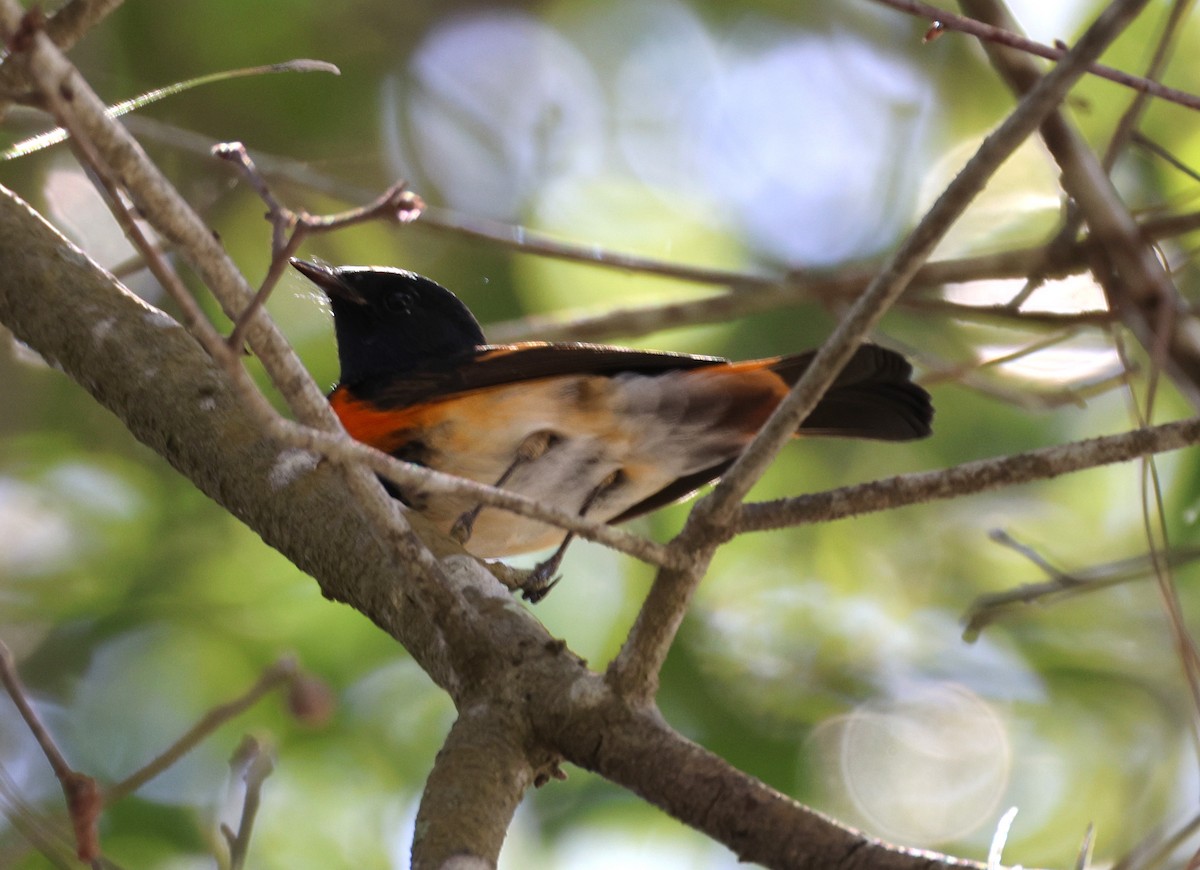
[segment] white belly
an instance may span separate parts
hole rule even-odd
[[[607,522],[685,476],[705,470],[735,455],[745,443],[745,432],[713,427],[726,405],[689,372],[669,372],[658,376],[622,375],[612,378],[587,376],[524,382],[467,395],[430,426],[423,464],[494,486],[530,437],[547,431],[556,437],[545,453],[516,467],[502,487],[575,514],[614,472],[620,472],[620,483],[596,496],[586,511],[587,517]],[[465,549],[481,557],[495,557],[547,548],[562,541],[565,531],[497,509],[483,509],[476,519]],[[430,495],[409,500],[447,533],[457,519],[475,506],[470,500]]]

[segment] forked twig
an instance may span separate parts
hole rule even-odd
[[[936,23],[940,30],[955,31],[974,36],[980,40],[1015,49],[1050,60],[1061,61],[1070,50],[1061,44],[1047,46],[1013,32],[915,0],[874,0],[878,3],[908,14],[928,19]],[[1101,64],[1093,62],[1085,65],[1085,72],[1104,78],[1131,89],[1194,109],[1200,109],[1200,96],[1165,86],[1151,79],[1135,75]]]
[[[999,592],[980,596],[973,601],[964,614],[964,639],[972,643],[986,627],[1031,605],[1052,603],[1072,597],[1126,583],[1148,579],[1155,573],[1154,554],[1146,554],[1066,572],[1054,567],[1032,548],[1016,541],[1005,531],[992,532],[992,539],[1012,549],[1028,559],[1048,576],[1044,581],[1024,584]],[[1179,567],[1200,560],[1200,547],[1187,547],[1169,550],[1161,556],[1172,567]]]
[[[234,165],[268,206],[267,218],[272,223],[272,258],[267,274],[253,298],[236,322],[228,341],[236,353],[241,353],[246,330],[286,269],[290,258],[310,234],[331,231],[374,220],[387,220],[402,224],[414,221],[425,207],[422,198],[408,190],[405,181],[398,181],[369,204],[334,215],[314,216],[305,211],[288,208],[274,196],[241,141],[217,144],[212,149],[213,155]]]
[[[97,824],[103,803],[99,786],[94,779],[73,769],[29,701],[28,694],[20,678],[12,653],[5,643],[0,642],[0,679],[61,784],[75,836],[76,851],[80,860],[90,862],[98,860],[101,854]]]
[[[119,782],[104,790],[104,804],[109,805],[135,792],[152,779],[171,767],[181,758],[201,743],[218,728],[256,704],[260,699],[278,687],[289,684],[297,678],[298,670],[295,659],[283,658],[269,666],[249,689],[232,700],[213,707],[171,745],[140,769]]]
[[[78,858],[85,861],[99,861],[101,853],[97,825],[103,809],[135,792],[142,786],[172,766],[224,724],[251,707],[272,690],[282,685],[294,686],[313,679],[300,673],[294,660],[286,657],[272,664],[246,692],[234,699],[211,709],[184,734],[155,758],[123,780],[103,790],[92,777],[74,770],[31,704],[9,648],[0,640],[0,679],[61,784],[75,835]],[[311,686],[301,686],[303,690],[311,692]]]
[[[242,870],[246,863],[253,826],[261,801],[261,792],[264,782],[274,770],[274,763],[270,748],[254,737],[246,736],[230,759],[230,767],[235,776],[240,774],[245,788],[241,818],[236,832],[223,824],[220,829],[229,847],[229,870]]]

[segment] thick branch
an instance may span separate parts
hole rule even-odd
[[[464,844],[474,845],[477,850],[470,855],[490,862],[498,854],[514,814],[525,792],[534,783],[534,772],[524,747],[525,729],[499,709],[483,703],[463,711],[455,723],[438,755],[427,783],[416,822],[412,861],[414,868],[441,868],[449,859],[465,856]]]
[[[315,456],[286,449],[263,437],[250,414],[241,406],[219,367],[180,326],[166,315],[116,287],[110,278],[17,198],[0,188],[0,260],[6,265],[0,280],[0,320],[20,338],[73,378],[123,421],[130,431],[305,571],[318,578],[327,597],[351,604],[404,644],[441,686],[453,685],[452,672],[441,651],[435,626],[415,617],[398,579],[395,551],[379,534],[334,467],[318,464]]]
[[[590,688],[588,708],[560,706],[557,716],[550,719],[554,731],[547,735],[569,760],[624,786],[688,824],[709,832],[737,854],[740,860],[775,868],[823,870],[923,870],[948,866],[978,868],[982,865],[921,851],[893,846],[842,826],[743,773],[671,729],[655,707],[631,708],[600,684]],[[597,723],[604,723],[604,741],[596,740]]]
[[[0,322],[76,380],[124,422],[132,432],[304,570],[315,576],[327,596],[350,604],[406,646],[423,668],[454,697],[464,713],[484,698],[531,723],[552,719],[580,728],[588,715],[593,732],[573,731],[561,739],[543,732],[541,742],[643,793],[677,817],[749,855],[769,856],[776,839],[803,850],[803,839],[788,832],[803,830],[820,842],[852,843],[853,866],[888,866],[893,850],[824,819],[704,754],[707,766],[683,768],[672,792],[661,770],[640,786],[637,766],[618,768],[616,760],[596,753],[597,744],[619,746],[625,723],[642,717],[594,702],[605,694],[604,683],[554,639],[472,560],[460,555],[442,559],[462,611],[456,616],[427,618],[414,603],[423,590],[406,582],[409,569],[334,468],[305,453],[267,439],[231,389],[224,372],[175,321],[124,291],[15,197],[0,194]],[[743,831],[731,825],[738,805],[722,806],[713,814],[698,813],[692,784],[709,796],[763,794],[764,815]],[[552,761],[546,751],[519,741],[524,732],[515,728],[505,760],[489,770],[524,771],[513,754],[520,745],[535,776]],[[477,856],[499,847],[493,832],[511,814],[503,801],[477,841],[459,843]],[[522,772],[507,784],[509,800],[528,783]],[[927,862],[955,865],[931,854]],[[809,862],[797,866],[818,866],[824,852]]]

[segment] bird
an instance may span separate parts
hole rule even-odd
[[[458,297],[435,281],[405,269],[377,266],[338,266],[292,258],[291,265],[324,292],[332,312],[340,372],[328,400],[348,435],[401,460],[508,490],[603,523],[621,523],[682,499],[723,475],[814,358],[815,351],[736,362],[717,357],[575,342],[488,343],[476,318]],[[931,435],[933,408],[929,394],[912,380],[912,366],[901,354],[874,344],[861,345],[796,434],[899,441]],[[550,590],[572,534],[543,522],[480,504],[466,497],[386,484],[388,491],[479,558],[493,559],[555,547],[554,553],[531,570],[521,588],[526,600],[537,601]]]

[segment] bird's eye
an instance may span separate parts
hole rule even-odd
[[[411,313],[412,305],[409,295],[405,293],[393,293],[384,297],[383,304],[386,311],[395,314],[407,314]]]

